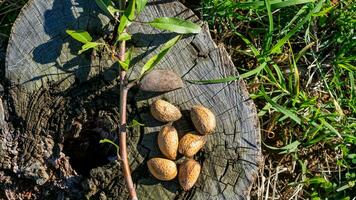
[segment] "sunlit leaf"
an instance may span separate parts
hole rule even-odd
[[[136,2],[136,0],[130,0],[128,5],[125,11],[125,14],[130,21],[134,20],[135,16]]]
[[[120,10],[114,7],[112,1],[110,0],[95,0],[95,1],[99,8],[105,12],[106,13],[114,17],[116,12],[120,12]]]
[[[82,43],[84,43],[84,44],[92,41],[92,37],[90,35],[87,31],[79,30],[66,30],[67,35],[68,34],[74,39]]]
[[[129,68],[129,65],[123,61],[118,60],[119,63],[123,70],[124,69],[126,72]]]
[[[239,76],[231,76],[223,78],[219,79],[215,79],[203,80],[187,80],[187,82],[194,84],[214,84],[225,83],[229,82],[234,81],[240,78]]]
[[[261,92],[263,96],[266,100],[266,101],[273,106],[271,107],[277,110],[277,111],[282,113],[284,114],[288,117],[295,121],[296,123],[301,124],[301,120],[297,115],[286,108],[280,105],[267,96],[267,94],[263,91],[261,91]]]
[[[125,41],[130,40],[132,36],[128,33],[124,32],[125,33],[121,33],[119,36],[118,40],[121,41]]]
[[[157,18],[150,22],[148,22],[151,26],[156,28],[158,29],[165,30],[181,34],[194,33],[198,33],[201,31],[201,27],[198,25],[190,21],[184,20],[178,18],[168,17],[164,17],[160,18]]]
[[[147,72],[153,69],[156,64],[159,63],[159,62],[169,51],[179,40],[181,37],[182,36],[178,35],[164,44],[164,45],[161,49],[159,53],[148,60],[143,67],[141,71],[141,76]]]
[[[89,42],[85,44],[81,47],[83,48],[78,52],[80,54],[90,49],[97,47],[97,46],[101,44],[99,43],[93,42]]]
[[[275,150],[280,150],[279,154],[285,154],[295,152],[298,150],[298,147],[301,143],[297,140],[285,146],[279,148],[270,146],[265,144],[264,145],[270,149]]]
[[[143,10],[147,3],[147,0],[136,0],[136,8],[138,9],[136,9],[138,13],[139,13]]]
[[[118,145],[114,142],[108,139],[102,139],[104,140],[100,140],[99,143],[103,144],[101,143],[107,143],[111,144],[116,147],[117,151],[118,152],[119,152],[119,148],[120,149]]]
[[[134,127],[141,126],[145,126],[145,125],[139,122],[135,119],[134,119],[128,127]]]
[[[123,33],[123,32],[125,29],[130,23],[130,22],[127,17],[126,15],[122,15],[120,19],[120,23],[118,28],[118,32],[119,34]]]
[[[132,59],[133,49],[134,48],[130,48],[127,52],[126,50],[125,56],[125,60],[123,61],[118,60],[120,61],[118,61],[120,65],[122,68],[123,69],[126,71],[131,67],[130,64]]]

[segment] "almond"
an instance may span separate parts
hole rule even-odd
[[[191,157],[195,155],[204,145],[206,143],[206,139],[205,136],[198,135],[193,133],[186,133],[181,139],[179,143],[179,147],[178,148],[179,152],[187,157]]]
[[[178,179],[180,184],[185,191],[187,191],[191,189],[197,181],[201,171],[201,167],[199,163],[196,161],[192,159],[187,159],[189,160],[186,160],[180,165],[179,170]]]
[[[175,160],[177,156],[177,153],[179,142],[177,130],[174,127],[170,125],[165,125],[161,130],[158,135],[158,144],[159,148],[161,151],[168,159]]]
[[[142,78],[139,84],[139,88],[144,91],[157,92],[166,92],[178,89],[183,87],[183,82],[180,76],[174,72],[169,70],[153,70],[150,72]]]
[[[151,158],[147,163],[149,170],[154,177],[160,180],[165,181],[171,180],[174,179],[177,175],[177,168],[176,164],[172,161],[168,159],[160,158]]]
[[[192,108],[190,113],[192,121],[196,129],[199,133],[204,135],[209,134],[211,134],[214,130],[216,126],[216,121],[215,116],[212,111],[205,107],[200,105],[197,105]]]
[[[168,122],[175,121],[181,118],[182,116],[182,115],[179,109],[172,104],[166,101],[159,99],[158,99],[151,104],[150,110],[153,117],[159,121],[164,122]]]

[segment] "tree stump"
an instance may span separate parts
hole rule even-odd
[[[100,11],[93,0],[30,0],[19,15],[12,30],[6,57],[4,96],[0,100],[0,198],[21,199],[128,199],[120,164],[116,159],[115,149],[107,144],[99,144],[100,139],[108,138],[117,142],[117,128],[119,112],[118,66],[105,51],[95,51],[77,55],[80,45],[64,32],[68,29],[79,29],[86,30],[96,39],[112,40],[110,33],[115,28],[113,21]],[[261,160],[260,131],[255,107],[242,80],[232,81],[228,83],[199,85],[190,83],[186,80],[204,80],[239,75],[224,48],[215,45],[209,33],[208,27],[200,21],[193,12],[177,1],[155,1],[151,0],[134,24],[127,30],[134,35],[131,45],[135,47],[134,68],[130,75],[132,80],[145,62],[158,51],[161,45],[176,35],[154,29],[143,23],[157,17],[172,16],[190,20],[202,24],[203,30],[197,35],[186,35],[158,65],[156,69],[171,69],[181,76],[186,83],[182,89],[163,94],[147,93],[134,89],[129,93],[128,112],[129,121],[135,119],[143,123],[145,127],[130,127],[128,135],[128,146],[130,163],[139,198],[144,199],[249,199],[249,192],[256,177]],[[180,187],[177,180],[169,182],[158,181],[149,174],[146,162],[150,157],[161,156],[156,140],[157,134],[163,124],[156,121],[150,116],[148,106],[155,98],[163,98],[178,106],[183,112],[183,118],[174,124],[181,135],[192,129],[188,111],[194,104],[201,104],[209,108],[217,115],[217,128],[214,134],[210,135],[204,149],[194,158],[202,164],[202,172],[194,188],[186,193]]]

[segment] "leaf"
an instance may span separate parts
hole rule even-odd
[[[264,91],[261,91],[262,94],[267,101],[267,102],[271,104],[273,108],[277,110],[277,111],[282,113],[296,122],[296,123],[301,124],[301,119],[295,114],[286,108],[278,104],[270,98],[268,97]]]
[[[132,127],[141,126],[145,126],[145,125],[139,122],[135,119],[133,119],[133,120],[129,126],[127,127]]]
[[[84,44],[92,41],[92,37],[90,35],[87,31],[79,30],[66,30],[67,35],[68,34],[74,39],[82,43],[84,43]]]
[[[123,61],[118,60],[119,63],[123,70],[124,69],[126,72],[129,68],[129,65]]]
[[[268,63],[264,62],[256,68],[245,73],[240,75],[241,78],[246,78],[256,74],[259,74],[262,69],[264,69],[264,68],[267,64]]]
[[[128,5],[124,13],[121,17],[120,19],[120,23],[118,29],[118,31],[119,35],[124,32],[125,28],[129,25],[130,25],[132,20],[134,20],[135,16],[135,14],[136,0],[130,0]]]
[[[172,39],[166,42],[162,48],[161,49],[159,53],[152,57],[146,62],[141,71],[141,76],[145,74],[147,72],[153,69],[156,64],[160,62],[159,61],[169,52],[169,50],[180,40],[181,36],[180,34]]]
[[[319,118],[319,121],[327,128],[332,132],[336,134],[338,137],[342,139],[342,137],[338,131],[330,124],[323,118]]]
[[[319,2],[305,17],[303,15],[303,19],[289,32],[272,47],[270,51],[270,54],[279,53],[281,52],[281,48],[289,39],[291,37],[309,20],[312,17],[313,13],[317,12],[319,11],[323,1],[321,0]]]
[[[271,5],[272,9],[277,9],[285,7],[287,7],[295,5],[310,3],[317,1],[315,0],[288,0],[286,1],[281,1],[277,3],[274,3]]]
[[[260,56],[260,52],[257,49],[252,43],[252,42],[245,37],[245,36],[238,32],[234,31],[234,33],[240,37],[251,50],[256,57]]]
[[[224,78],[218,79],[202,80],[187,80],[187,82],[194,84],[216,84],[229,82],[234,81],[240,78],[239,76],[229,76]]]
[[[138,9],[136,9],[138,13],[139,13],[143,10],[147,3],[147,0],[136,0],[136,8]]]
[[[130,23],[130,22],[127,17],[126,15],[122,15],[120,19],[120,23],[118,28],[118,32],[119,34],[123,33],[124,29],[125,31],[126,25],[127,27]]]
[[[272,42],[272,36],[274,27],[273,18],[271,10],[271,5],[269,0],[265,0],[265,2],[268,18],[269,24],[269,28],[267,34],[266,32],[264,47],[263,45],[264,52],[269,50],[267,49],[269,49]]]
[[[298,147],[301,143],[297,140],[283,147],[277,148],[278,147],[274,147],[264,144],[265,146],[273,150],[284,150],[278,153],[280,154],[285,154],[295,152],[298,150]]]
[[[95,0],[95,1],[99,8],[105,12],[106,13],[114,17],[116,12],[120,12],[120,10],[114,7],[112,1],[110,0]]]
[[[130,0],[129,3],[129,4],[126,9],[125,12],[125,14],[130,21],[134,20],[135,16],[136,2],[136,0]]]
[[[109,143],[116,147],[117,151],[118,152],[119,152],[119,148],[120,149],[118,145],[112,141],[108,139],[104,139],[99,141],[100,144],[105,143]]]
[[[201,31],[201,27],[198,25],[190,21],[183,20],[178,18],[168,17],[163,17],[161,18],[157,18],[150,22],[148,22],[151,26],[156,28],[158,29],[165,30],[181,34],[193,33],[195,34],[200,32]]]
[[[132,57],[133,52],[133,48],[130,48],[127,52],[126,50],[125,56],[125,60],[123,61],[118,60],[119,63],[123,70],[124,69],[126,71],[131,67],[130,64]]]
[[[311,2],[315,2],[315,0],[270,0],[271,7],[272,9],[276,9],[280,8],[287,7],[295,5],[308,3]],[[259,1],[255,1],[243,2],[237,1],[233,7],[235,8],[244,9],[256,9],[263,8],[265,5],[265,1],[263,0]]]
[[[96,47],[102,43],[90,42],[89,42],[85,44],[81,47],[83,48],[78,52],[80,54],[88,50]]]
[[[120,34],[118,38],[119,41],[125,41],[130,40],[132,36],[128,33],[124,32]]]

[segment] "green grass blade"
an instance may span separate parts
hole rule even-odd
[[[319,121],[328,129],[332,132],[336,134],[339,138],[343,138],[342,137],[338,131],[329,123],[323,118],[319,118]]]
[[[103,144],[101,143],[107,143],[111,144],[116,147],[117,151],[118,154],[120,148],[119,147],[117,144],[112,141],[108,139],[102,139],[104,140],[100,140],[99,143]]]
[[[317,1],[315,0],[286,0],[288,1],[284,1],[277,3],[275,3],[271,5],[272,9],[277,9],[281,8],[288,7],[301,4],[311,3]]]
[[[313,13],[314,13],[321,9],[320,8],[322,4],[322,2],[324,1],[320,0],[318,4],[302,19],[296,26],[281,39],[278,41],[276,45],[274,45],[270,51],[270,55],[271,54],[279,53],[281,48],[293,35],[299,31],[306,22],[311,19]]]
[[[264,68],[267,64],[265,61],[264,63],[263,63],[256,68],[240,75],[240,78],[245,78],[249,77],[253,75],[257,75],[256,74],[258,75]]]
[[[293,120],[294,121],[298,124],[301,124],[301,119],[295,114],[286,108],[278,104],[270,98],[267,95],[264,91],[261,91],[262,94],[267,102],[271,104],[273,108],[277,110],[277,111],[282,113]]]
[[[234,31],[234,33],[240,37],[246,44],[251,50],[256,57],[260,56],[260,52],[257,49],[245,36],[238,32]]]
[[[148,60],[143,67],[141,71],[141,76],[143,75],[154,68],[154,67],[170,50],[180,39],[181,37],[181,35],[178,35],[164,44],[164,45],[161,49],[159,53]]]
[[[315,0],[274,0],[270,0],[270,4],[272,9],[277,9],[291,6],[308,3],[313,2],[315,2]],[[264,7],[265,5],[265,1],[261,0],[262,1],[241,2],[237,2],[232,6],[236,9],[260,9]]]
[[[240,78],[239,76],[230,76],[228,77],[227,77],[219,79],[202,80],[187,80],[187,82],[194,84],[214,84],[225,83],[229,82],[234,81]]]
[[[269,49],[271,45],[272,41],[272,37],[274,26],[273,22],[273,18],[271,10],[271,5],[269,0],[265,0],[265,3],[268,17],[269,25],[268,32],[266,34],[265,39],[264,52],[268,52]]]

